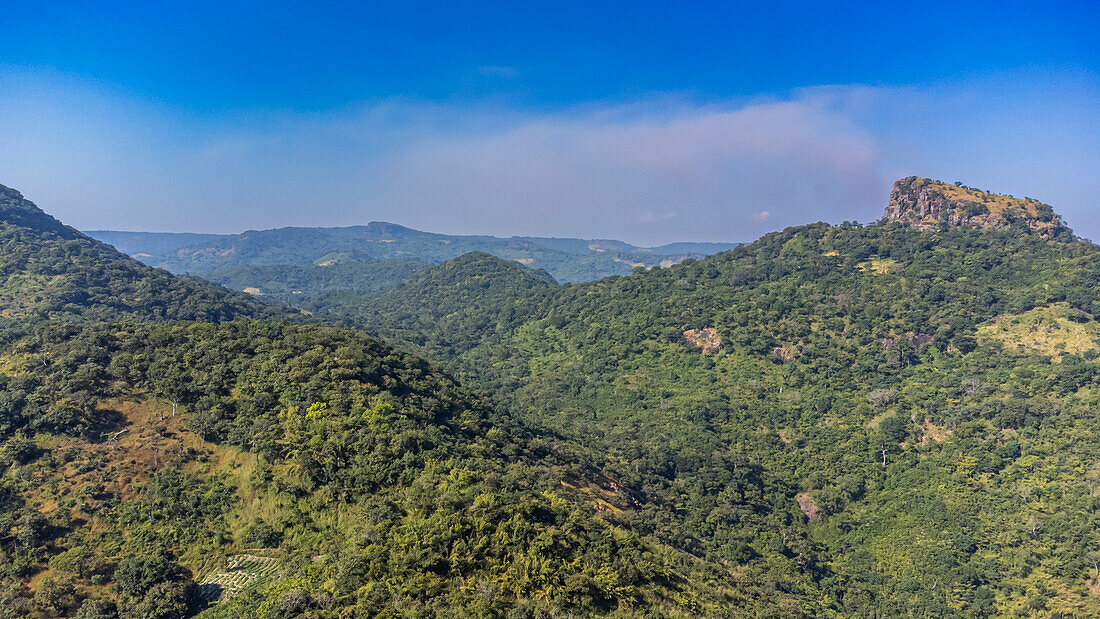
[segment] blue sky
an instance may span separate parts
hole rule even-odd
[[[1088,2],[908,3],[659,3],[184,3],[0,2],[5,22],[0,44],[0,183],[17,187],[47,210],[77,227],[228,232],[285,225],[349,225],[378,219],[440,232],[614,237],[645,244],[681,240],[749,240],[771,229],[815,220],[877,219],[894,178],[915,173],[1049,201],[1083,235],[1100,238],[1100,73],[1100,10]]]

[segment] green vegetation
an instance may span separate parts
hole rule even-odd
[[[786,230],[708,259],[555,290],[491,338],[448,358],[446,347],[428,350],[523,419],[608,456],[607,470],[650,499],[670,502],[673,519],[639,518],[633,525],[721,564],[765,554],[775,537],[743,528],[725,503],[744,462],[754,462],[772,486],[777,510],[796,507],[795,494],[805,492],[818,510],[804,542],[819,554],[821,568],[801,571],[843,615],[1093,615],[1100,611],[1096,595],[1096,488],[1088,474],[1100,455],[1094,411],[1100,403],[1095,342],[1100,252],[1086,241],[1054,242],[1019,228],[983,230],[942,226],[925,233],[900,224],[834,227],[818,224]],[[364,327],[415,346],[433,334],[386,330],[389,319],[411,313],[415,300],[402,307],[395,293],[392,315],[380,315],[377,301],[358,317]],[[684,332],[714,328],[723,348],[705,356]],[[1013,333],[1022,329],[1045,334],[1037,346],[1017,346]]]
[[[581,488],[595,483],[599,473],[499,415],[426,363],[349,330],[233,321],[220,326],[199,323],[157,327],[42,325],[10,351],[14,371],[6,377],[5,458],[8,534],[0,539],[5,583],[32,576],[36,587],[33,598],[9,589],[7,604],[46,615],[74,611],[82,598],[107,597],[129,616],[177,616],[202,604],[191,573],[220,568],[227,557],[261,545],[278,554],[279,574],[210,611],[219,616],[273,608],[290,588],[306,589],[309,607],[336,613],[349,606],[368,611],[428,612],[467,607],[473,615],[519,609],[603,608],[650,606],[689,613],[722,596],[693,574],[697,561],[629,530],[588,507]],[[608,509],[627,509],[626,494],[607,494]],[[62,592],[43,602],[42,583],[47,580]],[[178,607],[179,613],[155,615],[151,608]]]
[[[239,316],[277,316],[286,312],[251,299],[246,295],[195,281],[176,277],[165,271],[148,267],[62,224],[27,201],[15,190],[0,185],[0,288],[0,318],[21,323],[46,318],[67,321],[116,320],[126,318],[146,320],[224,320]]]
[[[250,266],[211,272],[203,275],[205,279],[239,291],[245,290],[272,298],[288,305],[301,306],[309,304],[315,297],[337,291],[353,294],[366,294],[395,287],[412,276],[430,267],[428,263],[412,258],[386,260],[360,259],[337,262],[338,258],[329,254],[318,260],[323,266]]]
[[[125,247],[127,252],[154,266],[165,268],[173,272],[199,274],[221,282],[214,273],[228,272],[226,276],[236,283],[243,267],[304,267],[320,264],[325,256],[353,253],[380,260],[409,259],[436,264],[476,250],[549,272],[558,282],[592,281],[606,276],[629,274],[634,265],[655,266],[728,249],[736,244],[706,243],[678,243],[655,248],[642,248],[618,241],[529,237],[460,236],[428,233],[385,222],[373,222],[367,225],[342,228],[287,228],[246,232],[239,235],[210,235],[204,240],[183,247],[181,235],[163,235],[102,231],[91,233],[96,238]],[[290,275],[297,280],[306,275],[330,277],[317,271],[302,271]],[[312,287],[307,283],[297,283],[293,289]],[[359,287],[352,292],[366,292]]]
[[[8,284],[46,286],[56,274],[103,289],[78,303],[33,312],[21,291],[0,299],[0,309],[13,319],[0,330],[0,608],[11,615],[92,617],[591,616],[1087,617],[1100,615],[1100,300],[1100,250],[1058,226],[975,226],[910,219],[904,208],[877,225],[810,225],[788,229],[715,256],[583,284],[559,285],[549,274],[485,253],[468,253],[383,287],[368,279],[317,289],[297,302],[330,326],[275,316],[273,307],[193,281],[175,280],[150,288],[146,278],[168,277],[105,249],[30,207],[6,214]],[[378,267],[380,262],[349,250],[320,252],[299,270]],[[182,304],[176,286],[198,291],[208,310]],[[315,276],[271,269],[272,287]],[[992,198],[971,219],[1003,211]],[[554,252],[577,249],[559,238]]]

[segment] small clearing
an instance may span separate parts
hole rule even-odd
[[[863,272],[867,272],[877,274],[888,274],[899,268],[897,260],[889,258],[874,258],[857,264],[857,269]]]
[[[1100,350],[1100,327],[1085,314],[1063,303],[1037,308],[1020,314],[999,316],[989,323],[978,327],[979,340],[995,340],[1001,342],[1006,351],[1021,354],[1039,353],[1052,356],[1055,361],[1060,361],[1060,357],[1067,354],[1078,354],[1092,350]]]
[[[200,583],[200,596],[209,603],[227,600],[238,594],[245,588],[253,584],[270,579],[276,575],[278,559],[251,554],[242,554],[229,557],[224,570],[208,574]]]
[[[923,423],[917,426],[921,433],[920,445],[925,446],[933,442],[942,442],[953,433],[944,426],[938,426],[926,419]]]

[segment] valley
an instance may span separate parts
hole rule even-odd
[[[376,260],[386,263],[375,266],[392,269],[395,261],[415,260],[428,264],[437,264],[473,251],[487,253],[548,272],[559,282],[577,282],[594,280],[611,275],[628,275],[634,267],[666,265],[735,247],[738,243],[674,243],[649,249],[614,240],[594,240],[569,238],[465,236],[428,233],[385,222],[372,222],[366,225],[338,228],[286,228],[258,231],[252,230],[236,235],[212,235],[102,231],[88,232],[92,237],[112,245],[150,265],[178,273],[198,275],[225,285],[242,283],[241,277],[248,272],[252,287],[263,288],[260,284],[268,279],[263,270],[249,272],[244,267],[305,267],[299,274],[321,279],[329,276],[318,269],[338,264]],[[369,271],[364,271],[357,278],[369,277]]]

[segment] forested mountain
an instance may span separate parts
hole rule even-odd
[[[810,578],[775,549],[718,573],[698,552],[690,532],[672,544],[637,523],[675,520],[667,483],[644,494],[605,471],[603,456],[530,427],[457,384],[431,364],[353,330],[289,323],[269,307],[206,284],[178,279],[133,261],[57,222],[8,189],[3,261],[10,284],[47,278],[46,293],[68,281],[98,291],[53,311],[26,312],[26,284],[0,299],[0,310],[13,319],[0,336],[0,608],[4,616],[54,617],[319,616],[377,615],[516,616],[591,614],[693,616],[737,609],[739,613],[808,614],[829,606]],[[491,273],[476,288],[517,301],[557,287],[549,275],[476,253],[420,277],[424,286]],[[741,468],[743,536],[782,529],[793,544],[806,532],[776,507],[782,492],[747,461]]]
[[[421,273],[393,289],[370,294],[333,292],[308,301],[302,306],[329,319],[352,325],[369,324],[372,333],[389,341],[399,342],[418,353],[434,359],[453,359],[477,347],[491,357],[468,362],[482,372],[499,363],[499,355],[515,353],[502,347],[502,338],[534,312],[537,305],[551,297],[559,286],[545,271],[536,270],[481,252],[471,252]]]
[[[433,265],[414,258],[404,258],[381,260],[368,258],[340,261],[328,254],[317,260],[321,263],[309,266],[249,266],[204,273],[203,278],[231,289],[272,298],[290,305],[300,306],[311,304],[315,297],[336,292],[345,292],[353,295],[370,293],[393,288]]]
[[[899,181],[884,221],[869,226],[815,224],[788,229],[706,259],[550,290],[524,306],[528,315],[496,320],[493,338],[456,340],[472,347],[431,349],[459,375],[529,422],[608,455],[621,481],[671,508],[672,519],[638,517],[634,526],[722,566],[789,560],[834,611],[851,616],[1095,616],[1099,614],[1100,441],[1096,411],[1100,405],[1100,250],[1073,235],[1043,204],[912,178]],[[365,330],[386,332],[413,347],[430,341],[440,333],[417,317],[433,294],[416,295],[411,281],[386,304],[372,299],[356,317]],[[749,462],[768,483],[775,513],[792,513],[808,528],[804,541],[793,544],[789,532],[746,529],[740,476]],[[457,281],[470,306],[488,307],[485,314],[468,317],[476,325],[509,305]],[[355,316],[341,303],[332,310]]]
[[[149,267],[61,223],[39,209],[15,190],[0,184],[0,318],[20,323],[45,318],[67,321],[118,320],[127,318],[146,320],[224,320],[239,316],[264,316],[287,315],[285,311],[260,303],[244,294],[231,292],[220,287],[176,277],[165,271]]]
[[[680,243],[654,248],[642,248],[619,241],[565,238],[468,236],[428,233],[385,222],[372,222],[368,225],[339,228],[285,228],[215,236],[187,246],[174,245],[179,235],[98,231],[88,233],[106,242],[124,242],[125,251],[147,263],[177,273],[207,274],[250,266],[312,266],[320,256],[334,252],[356,251],[375,259],[414,259],[429,263],[439,263],[472,251],[480,251],[547,271],[560,282],[589,281],[616,274],[627,274],[636,266],[666,265],[691,257],[696,258],[736,246],[732,243]],[[253,280],[246,287],[261,288],[259,280]]]
[[[96,617],[265,616],[790,616],[1081,617],[1100,615],[1100,300],[1100,250],[1074,236],[1046,204],[913,177],[899,181],[878,224],[799,225],[710,257],[581,284],[559,285],[548,273],[476,251],[392,281],[363,279],[357,292],[312,288],[306,305],[316,319],[367,331],[267,319],[272,306],[139,265],[7,194],[3,262],[10,289],[0,308],[13,319],[0,340],[0,608],[5,614]],[[50,311],[27,312],[27,281],[52,294],[57,281],[91,282],[107,291]],[[319,254],[298,269],[334,269],[331,284],[378,260],[350,249]],[[278,296],[314,275],[270,268],[265,292]],[[227,309],[197,314],[185,305],[193,293]],[[130,294],[154,302],[155,313],[115,300]]]

